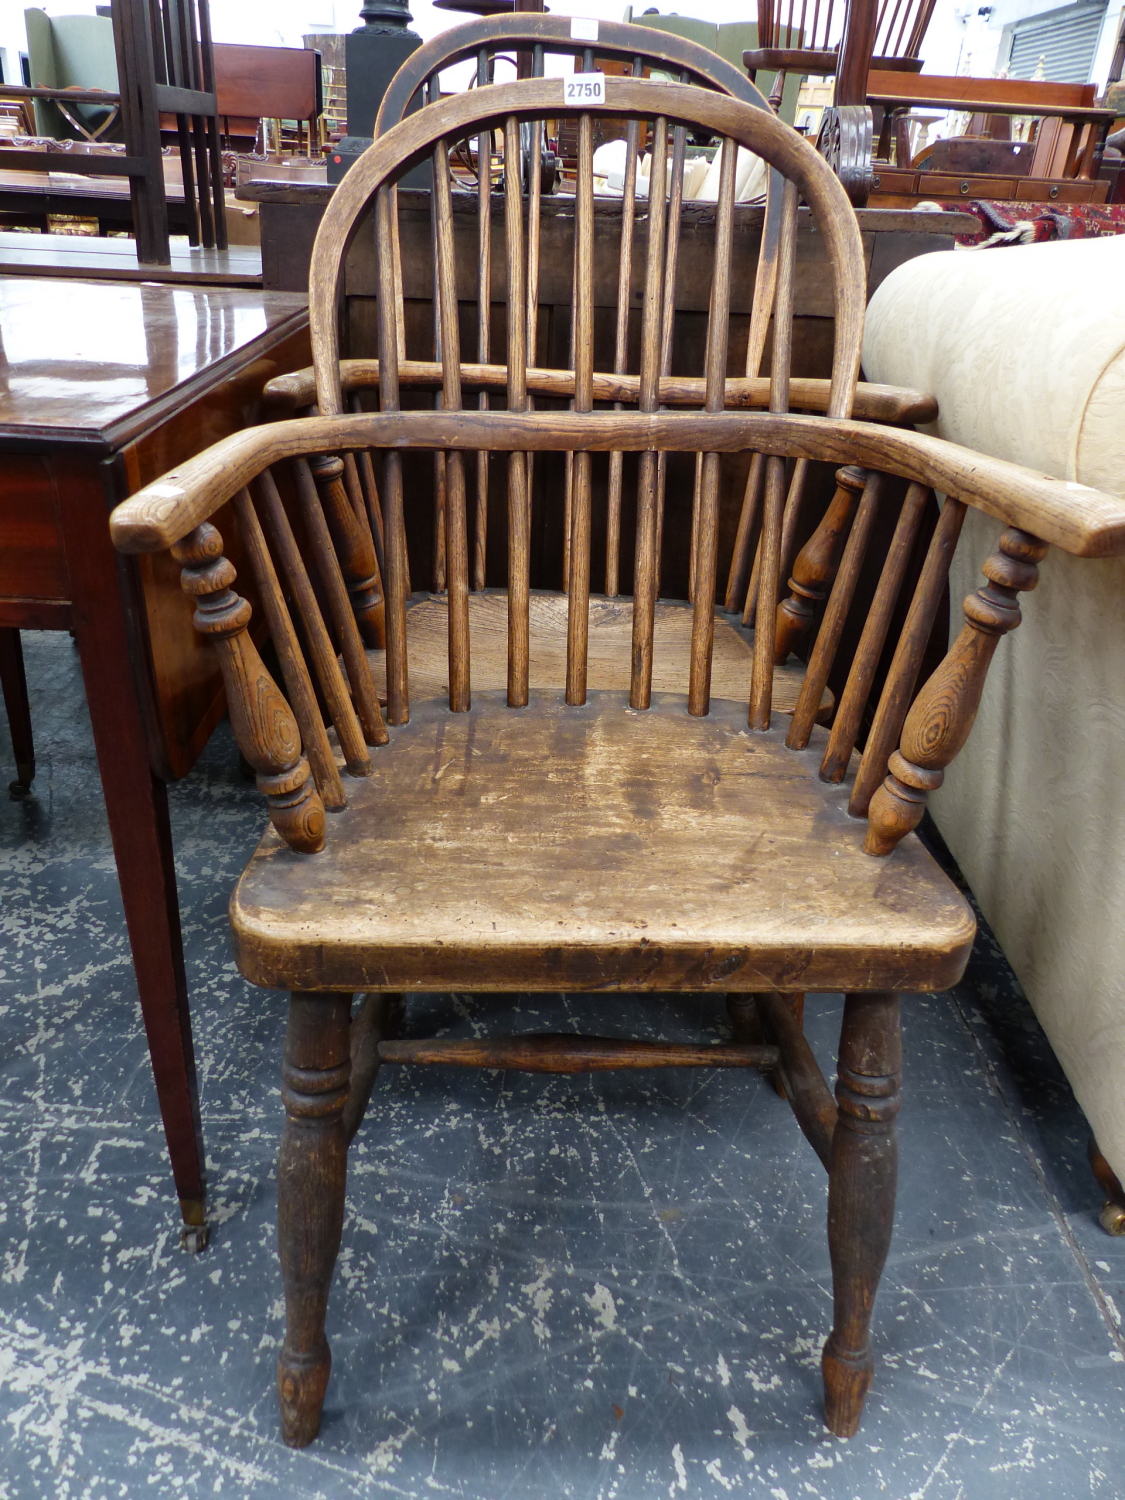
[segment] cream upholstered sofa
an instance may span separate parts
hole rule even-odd
[[[1004,642],[989,675],[974,733],[929,805],[994,930],[1074,1088],[1103,1153],[1120,1179],[1125,1181],[1125,560],[1085,560],[1052,551],[1041,567],[1041,590],[1024,601],[1024,624]],[[937,397],[940,415],[934,431],[958,444],[1125,496],[1125,236],[919,257],[896,270],[879,287],[870,304],[864,350],[865,378],[929,391]],[[952,631],[961,627],[959,600],[980,582],[979,568],[1001,527],[979,512],[969,513],[950,576]]]

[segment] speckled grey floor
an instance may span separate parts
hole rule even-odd
[[[263,817],[223,731],[171,799],[210,1163],[213,1246],[199,1258],[181,1253],[74,649],[66,636],[25,635],[40,763],[34,800],[0,803],[0,1500],[160,1496],[345,1497],[380,1495],[651,1497],[751,1495],[780,1500],[967,1500],[1125,1496],[1125,1346],[1116,1316],[1125,1284],[1125,1246],[1097,1228],[1098,1194],[1084,1162],[1085,1124],[1002,958],[984,935],[965,983],[954,993],[906,1004],[906,1078],[898,1223],[876,1315],[877,1375],[860,1437],[843,1444],[820,1425],[818,1355],[830,1318],[824,1175],[779,1099],[757,1078],[666,1073],[571,1080],[402,1070],[381,1082],[352,1157],[344,1246],[329,1316],[335,1363],[321,1439],[298,1455],[278,1442],[272,1384],[282,1316],[273,1229],[282,999],[243,985],[228,958],[224,901]],[[716,1035],[723,1012],[714,1002],[431,998],[413,1005],[417,1025],[468,1032],[512,1009],[519,1027],[567,1021],[642,1035]],[[808,1031],[823,1060],[830,1061],[839,998],[810,999]],[[0,721],[0,785],[13,774],[7,727]]]

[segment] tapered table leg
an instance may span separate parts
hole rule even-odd
[[[282,1436],[288,1446],[305,1447],[317,1436],[332,1359],[324,1330],[329,1289],[340,1243],[345,1201],[347,1137],[343,1120],[350,1077],[350,995],[295,993],[291,995],[282,1080],[282,1097],[286,1113],[278,1166],[278,1214],[279,1248],[286,1303],[286,1335],[278,1361],[277,1376]]]
[[[100,486],[92,493],[60,486],[72,596],[73,620],[155,1084],[184,1226],[184,1246],[197,1251],[206,1245],[204,1153],[166,788],[152,770],[134,672],[119,563],[108,534],[106,494]]]
[[[20,800],[29,792],[35,773],[34,744],[20,634],[17,628],[3,627],[0,631],[0,682],[8,718],[17,773],[17,779],[9,785],[9,794],[13,800]]]
[[[834,1324],[822,1356],[826,1425],[839,1437],[850,1437],[857,1431],[874,1367],[869,1332],[876,1292],[891,1241],[897,1176],[897,1142],[894,1122],[900,1108],[901,1054],[898,995],[892,993],[848,994],[841,1035],[836,1093],[839,1115],[832,1142],[828,1206],[828,1232],[834,1287]]]

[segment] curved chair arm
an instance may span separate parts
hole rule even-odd
[[[857,418],[892,424],[923,424],[935,421],[939,411],[934,397],[908,388],[861,382],[857,385],[852,414]],[[264,396],[269,407],[278,414],[296,412],[316,403],[315,371],[312,367],[273,378],[265,387]],[[727,377],[726,404],[729,409],[768,409],[770,399],[770,380],[766,377],[745,378]],[[658,401],[663,406],[703,406],[706,395],[703,377],[664,376],[660,379]],[[797,410],[820,413],[827,411],[831,383],[825,379],[793,377],[789,387],[790,405]],[[640,376],[597,373],[593,377],[593,400],[638,404]],[[573,397],[575,377],[573,371],[529,368],[526,373],[527,391],[532,395]],[[444,366],[438,361],[400,360],[397,375],[401,386],[441,390]],[[340,361],[341,388],[345,394],[364,389],[379,389],[379,360],[353,359]],[[462,363],[458,369],[464,388],[504,391],[508,382],[507,366]]]
[[[114,544],[125,553],[165,550],[192,531],[271,464],[300,456],[374,448],[443,451],[612,451],[755,452],[865,468],[896,475],[953,496],[1076,556],[1111,556],[1125,552],[1125,500],[983,455],[928,435],[843,419],[750,412],[550,413],[409,411],[285,420],[236,433],[141,489],[115,509],[110,522]]]

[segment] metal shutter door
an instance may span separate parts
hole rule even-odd
[[[1008,67],[1009,77],[1028,79],[1035,75],[1039,62],[1043,60],[1043,76],[1046,81],[1084,83],[1088,81],[1105,15],[1105,4],[1078,3],[1022,20],[1013,25],[1011,52]]]

